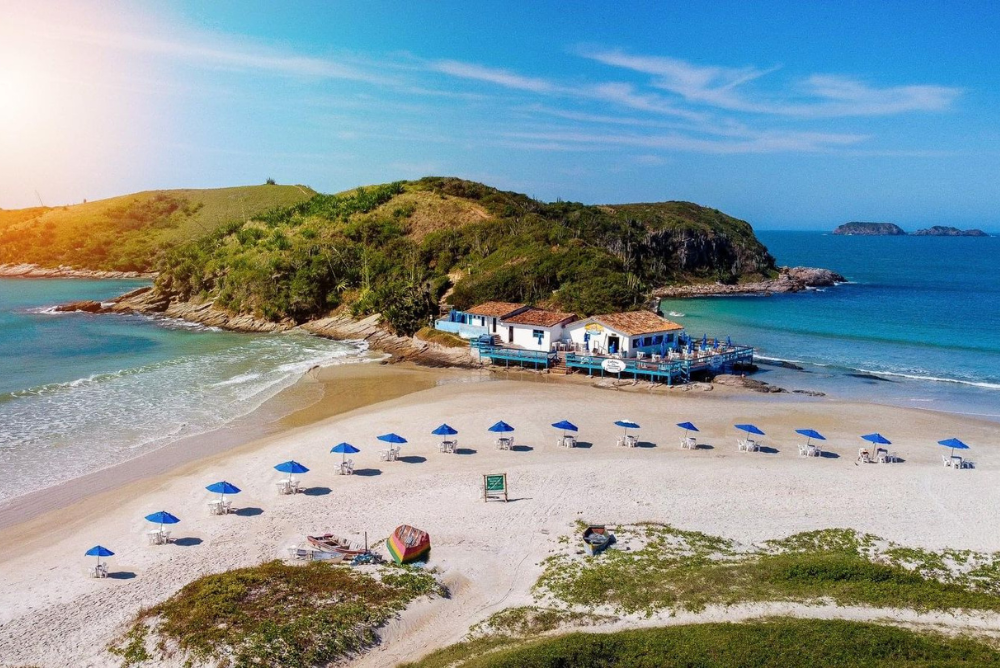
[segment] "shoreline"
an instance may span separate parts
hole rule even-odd
[[[659,312],[659,302],[664,299],[682,299],[715,296],[746,296],[795,293],[815,288],[830,287],[849,282],[847,278],[831,270],[801,266],[797,267],[779,267],[779,274],[776,278],[738,284],[706,283],[662,287],[653,290],[652,297],[653,310]]]
[[[392,368],[408,382],[400,386],[382,387],[384,373],[378,360],[360,360],[316,368],[307,372],[292,385],[279,393],[251,412],[217,429],[176,440],[150,451],[102,469],[0,502],[0,536],[23,525],[37,523],[49,515],[80,504],[90,506],[95,499],[117,491],[156,483],[162,476],[168,477],[226,455],[250,449],[257,443],[268,438],[289,434],[331,417],[434,386],[438,380],[430,370],[402,365]]]
[[[310,415],[289,415],[286,427],[225,451],[197,458],[0,531],[0,563],[7,577],[0,584],[0,654],[15,664],[105,665],[104,646],[136,611],[165,599],[195,577],[285,556],[284,549],[310,531],[327,530],[358,540],[366,530],[375,541],[402,522],[421,527],[433,535],[431,563],[453,595],[414,605],[381,632],[383,643],[351,664],[388,666],[461,638],[472,624],[503,608],[529,604],[542,560],[579,519],[612,524],[657,521],[751,543],[819,528],[848,527],[916,547],[1000,550],[1000,522],[993,514],[1000,474],[1000,449],[993,445],[997,425],[913,410],[789,395],[753,395],[723,388],[651,394],[639,386],[626,391],[521,374],[482,383],[483,373],[376,365],[343,365],[369,377],[376,402],[359,401],[350,409],[333,396]],[[898,465],[853,465],[858,435],[876,427],[890,436],[905,462]],[[929,435],[957,430],[971,443],[976,469],[956,473],[941,467],[941,449]],[[214,518],[205,511],[205,483],[229,479],[244,489],[233,504],[252,513]],[[273,463],[291,458],[308,464],[308,493],[283,498],[275,494]],[[165,548],[146,545],[143,515],[163,508],[182,518],[174,533],[185,540]],[[115,550],[111,568],[123,578],[97,581],[82,576],[83,551],[97,541]],[[768,432],[766,453],[736,453],[732,423],[752,421]],[[825,433],[831,458],[799,458],[793,429],[807,425]],[[512,503],[482,503],[481,473],[507,472]],[[359,446],[355,476],[335,476],[330,445],[343,439]],[[410,439],[399,462],[379,462],[376,433],[400,432]],[[498,418],[513,422],[519,450],[503,452],[493,449],[486,427]],[[430,429],[444,420],[459,429],[462,454],[440,454]],[[556,448],[551,421],[569,418],[580,426],[581,449]],[[615,418],[638,420],[643,448],[615,448]],[[686,418],[698,423],[703,450],[680,450],[675,422]],[[114,595],[115,609],[95,619],[92,612]],[[358,398],[357,383],[344,382],[345,397]],[[515,533],[522,539],[502,549],[497,541]],[[913,512],[929,506],[940,512]]]
[[[150,280],[155,279],[158,274],[154,272],[124,271],[113,271],[82,269],[64,266],[49,268],[27,263],[20,264],[0,264],[0,278],[53,279],[137,279]]]

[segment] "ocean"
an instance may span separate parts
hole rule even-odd
[[[133,458],[173,441],[219,428],[247,415],[299,379],[313,365],[358,359],[364,352],[359,346],[298,333],[270,334],[241,334],[220,331],[177,320],[133,315],[98,315],[50,312],[53,305],[84,299],[105,300],[144,284],[138,281],[117,281],[0,279],[0,480],[0,501]]]
[[[884,237],[837,236],[814,232],[760,231],[757,235],[781,265],[825,267],[840,272],[850,283],[791,295],[720,297],[662,301],[661,310],[696,336],[724,336],[755,346],[762,361],[784,360],[803,367],[802,372],[764,364],[759,378],[789,389],[821,390],[837,397],[967,414],[1000,421],[1000,238]]]

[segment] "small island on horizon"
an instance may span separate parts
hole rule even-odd
[[[834,235],[855,236],[935,236],[958,237],[987,237],[992,236],[980,229],[971,229],[963,230],[957,227],[936,225],[929,228],[921,229],[909,234],[899,226],[893,223],[877,222],[849,222],[836,227],[833,232]]]

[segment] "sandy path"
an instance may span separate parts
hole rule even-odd
[[[326,530],[378,539],[403,521],[428,530],[433,537],[432,562],[452,589],[452,598],[419,603],[386,629],[383,644],[356,664],[383,667],[460,639],[471,625],[502,608],[527,603],[542,560],[577,518],[612,523],[654,520],[750,542],[818,528],[850,527],[913,546],[1000,550],[998,426],[918,411],[795,398],[683,393],[660,396],[596,389],[579,384],[511,382],[446,385],[349,413],[210,461],[185,473],[109,499],[102,514],[66,527],[51,519],[28,552],[18,554],[0,532],[0,657],[9,664],[97,666],[110,662],[102,647],[140,607],[162,600],[195,576],[271,559],[306,532]],[[854,466],[859,434],[877,430],[891,437],[905,464]],[[249,516],[209,517],[204,485],[224,477],[245,489],[233,503],[256,510]],[[273,464],[293,457],[313,469],[302,482],[315,487],[311,495],[280,497],[275,493]],[[83,577],[83,551],[98,541],[116,551],[111,570],[136,574],[130,579],[95,581]],[[183,520],[173,531],[188,545],[146,546],[144,514],[167,509]],[[952,471],[942,468],[937,440],[954,434],[973,444],[977,470]],[[824,432],[840,458],[800,459],[793,428],[809,426]],[[778,453],[736,453],[733,422],[754,421],[772,436],[766,440]],[[480,497],[481,473],[507,472],[513,502],[485,504]],[[517,442],[532,449],[518,452],[496,452],[485,428],[500,418],[516,426]],[[408,437],[404,462],[380,463],[375,435],[391,430]],[[624,416],[642,423],[641,440],[657,446],[623,450],[612,445],[619,431],[610,423]],[[338,458],[327,450],[343,439],[363,449],[353,460],[364,475],[343,478],[332,474]],[[460,447],[476,450],[474,454],[440,455],[430,430],[445,420],[460,431]],[[555,447],[550,423],[565,418],[581,426],[580,440],[594,445],[569,451]],[[713,449],[680,451],[675,421],[694,420]]]

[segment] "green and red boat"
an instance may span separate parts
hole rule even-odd
[[[430,536],[425,532],[409,525],[401,525],[395,529],[386,542],[389,553],[397,563],[403,564],[425,559],[430,552]]]

